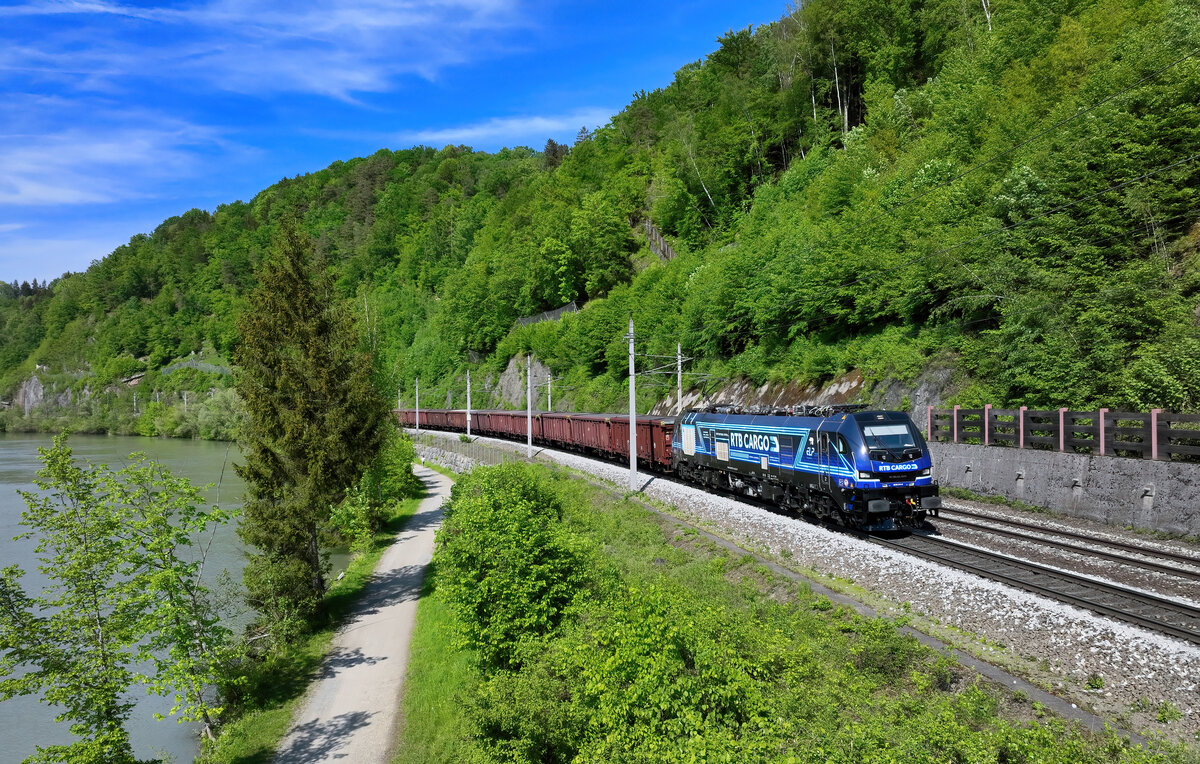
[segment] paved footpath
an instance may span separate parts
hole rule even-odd
[[[398,724],[400,700],[422,582],[433,552],[435,531],[442,521],[441,502],[450,495],[451,480],[423,466],[414,465],[414,473],[426,483],[427,496],[385,553],[372,576],[351,620],[336,634],[330,652],[274,758],[277,764],[312,764],[316,762],[341,762],[345,764],[384,764],[389,760]]]

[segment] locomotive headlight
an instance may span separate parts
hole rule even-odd
[[[857,478],[860,480],[870,480],[873,478],[869,472],[857,471]]]
[[[931,474],[931,468],[927,468],[920,472],[921,476],[930,476]]]

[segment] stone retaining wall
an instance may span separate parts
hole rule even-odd
[[[458,473],[464,473],[468,472],[478,465],[478,461],[467,456],[440,448],[419,443],[414,443],[417,455],[423,464],[431,464]]]
[[[1200,466],[1194,464],[965,444],[929,443],[934,463],[934,478],[942,485],[968,489],[979,494],[994,495],[1117,526],[1140,528],[1187,535],[1200,535]]]

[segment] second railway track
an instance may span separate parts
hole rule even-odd
[[[915,534],[904,538],[894,539],[870,537],[872,542],[1045,596],[1194,643],[1200,645],[1200,609],[1188,604],[1144,592],[1051,568],[1005,555],[927,535]]]
[[[1052,547],[1082,555],[1104,559],[1191,580],[1200,580],[1200,560],[1185,555],[1059,529],[1040,526],[1007,519],[1000,519],[944,507],[936,522],[956,525],[970,530]],[[1160,562],[1129,556],[1130,553],[1172,562]],[[1121,554],[1094,548],[1098,546],[1106,546],[1129,554]],[[1057,536],[1071,541],[1060,541],[1046,536]],[[978,518],[994,524],[974,522]],[[952,515],[962,515],[972,520],[961,519]],[[999,523],[1008,527],[998,527]]]

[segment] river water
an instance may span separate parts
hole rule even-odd
[[[232,509],[240,505],[244,486],[231,467],[239,452],[232,444],[204,441],[75,435],[68,440],[76,458],[105,464],[116,470],[125,465],[131,452],[139,451],[197,485],[220,484],[206,492],[208,502]],[[27,572],[22,582],[27,594],[42,586],[46,578],[37,569],[33,540],[16,541],[12,538],[26,529],[18,524],[25,505],[17,490],[34,490],[33,480],[39,467],[37,448],[51,445],[49,435],[0,434],[0,567],[17,563]],[[53,722],[57,711],[32,697],[19,697],[0,703],[0,763],[14,764],[35,752],[35,745],[65,744],[72,739],[66,724]],[[172,717],[158,722],[153,714],[169,711],[172,698],[147,696],[139,689],[133,690],[137,704],[129,727],[137,755],[143,759],[165,754],[178,764],[191,762],[198,748],[194,725],[177,723]],[[205,567],[205,578],[212,582],[221,570],[228,570],[239,582],[243,563],[242,549],[233,524],[219,528],[213,539]]]

